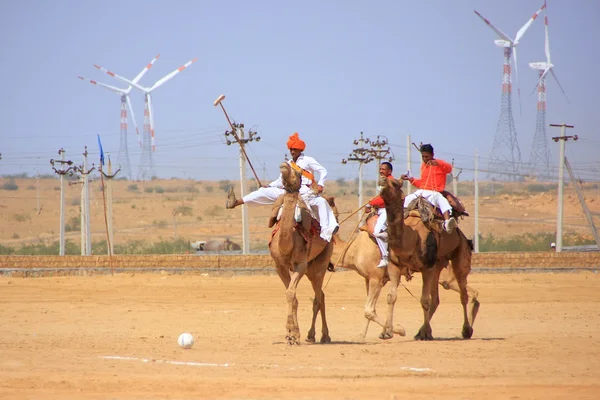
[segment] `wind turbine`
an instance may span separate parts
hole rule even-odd
[[[134,113],[131,105],[130,94],[132,87],[130,84],[126,89],[122,89],[80,76],[78,76],[79,79],[88,81],[93,84],[107,89],[120,96],[121,102],[121,116],[120,127],[121,131],[119,157],[118,161],[125,174],[131,179],[131,173],[129,160],[127,134],[127,109],[128,107],[135,128],[137,137],[141,147],[142,143]],[[146,65],[138,75],[133,78],[132,82],[137,83],[146,73],[161,55],[159,54]]]
[[[548,144],[546,129],[546,76],[549,71],[551,73],[568,102],[569,100],[556,76],[553,69],[554,65],[551,62],[548,31],[548,27],[547,8],[546,7],[545,23],[545,49],[546,61],[529,63],[530,68],[539,71],[539,79],[536,86],[538,92],[536,128],[529,162],[532,173],[540,179],[549,179],[551,175],[550,152]]]
[[[152,151],[155,151],[154,115],[152,104],[152,92],[159,87],[173,78],[197,60],[196,57],[157,81],[152,87],[145,87],[140,85],[135,81],[131,81],[98,65],[93,66],[107,74],[116,78],[127,84],[136,88],[143,92],[145,97],[145,112],[149,120],[149,124],[151,139]]]
[[[505,58],[505,66],[507,65],[506,60],[508,57],[508,64],[510,67],[510,60],[511,52],[514,59],[518,93],[520,100],[520,92],[518,75],[517,56],[517,51],[516,47],[524,34],[528,29],[540,13],[546,6],[546,3],[518,30],[514,39],[512,39],[495,26],[478,12],[474,10],[475,14],[477,15],[501,38],[494,41],[497,46],[504,48]],[[510,77],[510,71],[508,73]]]
[[[548,72],[550,72],[568,101],[569,101],[568,97],[565,92],[556,75],[553,70],[554,66],[551,62],[551,57],[550,52],[548,30],[548,25],[547,8],[546,13],[544,21],[545,29],[545,48],[546,62],[535,62],[529,63],[530,68],[540,70],[540,76],[538,81],[536,85],[536,89],[541,84],[545,86],[545,78]],[[546,3],[545,1],[544,7],[546,7]]]

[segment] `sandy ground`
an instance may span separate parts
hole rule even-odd
[[[442,291],[442,302],[433,320],[434,342],[417,342],[412,339],[423,319],[419,303],[400,287],[395,320],[406,328],[408,336],[379,341],[380,328],[372,324],[365,339],[360,336],[363,326],[364,282],[353,272],[343,271],[334,273],[326,289],[328,321],[333,342],[326,345],[305,343],[291,348],[284,343],[286,312],[284,289],[277,276],[227,276],[150,274],[78,277],[22,278],[0,277],[0,399],[182,399],[201,398],[224,399],[432,399],[597,399],[600,395],[600,277],[592,272],[517,274],[471,274],[469,283],[480,291],[481,306],[472,340],[460,340],[462,315],[457,293]],[[299,286],[299,316],[303,337],[309,329],[311,288],[305,277]],[[180,349],[175,342],[179,334],[185,331],[191,332],[197,341],[191,350]],[[415,294],[419,293],[420,274],[405,286]],[[386,307],[380,300],[380,315]]]

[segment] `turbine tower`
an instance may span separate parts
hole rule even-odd
[[[128,120],[127,109],[129,109],[139,142],[141,143],[139,132],[131,104],[129,95],[133,86],[129,85],[127,89],[123,89],[98,82],[94,80],[78,76],[79,79],[88,81],[93,84],[107,89],[119,95],[121,100],[120,127],[120,144],[118,156],[118,164],[126,177],[131,180],[132,178],[132,174],[128,148],[127,132],[128,130]],[[131,81],[136,83],[141,79],[161,55],[158,55]]]
[[[151,87],[145,87],[116,74],[98,65],[93,65],[104,72],[140,90],[144,93],[144,130],[142,144],[142,151],[138,175],[138,180],[146,180],[156,175],[155,174],[153,163],[152,154],[155,150],[154,112],[152,105],[152,92],[174,77],[198,59],[195,58],[160,79]]]
[[[511,56],[514,58],[518,92],[520,94],[518,82],[517,54],[516,47],[524,34],[545,7],[544,5],[520,28],[516,35],[514,40],[501,31],[479,13],[474,11],[501,39],[495,40],[495,44],[504,49],[503,73],[501,103],[501,109],[493,144],[488,169],[488,176],[502,176],[502,173],[510,173],[515,180],[521,171],[521,155],[518,143],[517,134],[514,124],[512,108],[512,87]]]
[[[545,24],[545,49],[546,61],[529,63],[530,68],[534,69],[539,71],[539,79],[537,85],[537,113],[536,128],[530,158],[531,174],[539,179],[548,179],[552,176],[551,171],[550,154],[546,129],[546,76],[549,71],[552,74],[562,92],[569,101],[567,96],[556,76],[553,70],[554,65],[551,62],[548,31],[548,26],[547,7],[546,12],[544,24]]]

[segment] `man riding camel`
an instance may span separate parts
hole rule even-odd
[[[446,175],[452,173],[452,165],[440,159],[435,159],[433,146],[430,144],[423,144],[419,149],[422,155],[421,174],[421,179],[412,178],[405,174],[401,175],[401,180],[408,180],[411,184],[419,189],[413,193],[405,197],[404,203],[404,207],[408,207],[411,202],[419,196],[421,196],[428,200],[432,205],[439,208],[443,215],[444,221],[443,228],[448,233],[452,233],[457,225],[456,219],[451,216],[452,208],[449,202],[440,192],[445,191]]]
[[[382,269],[388,265],[389,250],[388,252],[387,229],[387,215],[384,202],[380,195],[370,201],[365,207],[367,212],[370,212],[372,207],[374,207],[378,215],[377,221],[374,227],[373,235],[375,238],[381,254],[381,260],[377,267]],[[393,167],[391,163],[387,162],[382,162],[379,168],[379,175],[391,179],[395,179],[392,175]]]
[[[320,237],[324,240],[329,242],[339,227],[332,209],[326,200],[319,195],[323,192],[327,174],[327,170],[313,158],[302,154],[307,144],[299,138],[298,133],[294,133],[288,140],[287,145],[292,159],[287,162],[293,169],[302,175],[302,185],[299,192],[303,200],[317,217],[321,228]],[[229,188],[226,208],[231,209],[243,204],[260,204],[264,205],[273,204],[277,198],[285,193],[281,175],[277,180],[246,195],[241,199],[236,199],[233,188]],[[318,180],[314,177],[314,172],[318,173]]]

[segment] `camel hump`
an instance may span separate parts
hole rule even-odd
[[[453,216],[457,217],[464,216],[469,216],[469,214],[467,213],[464,205],[457,196],[448,191],[445,190],[440,193],[446,198],[453,209]]]

